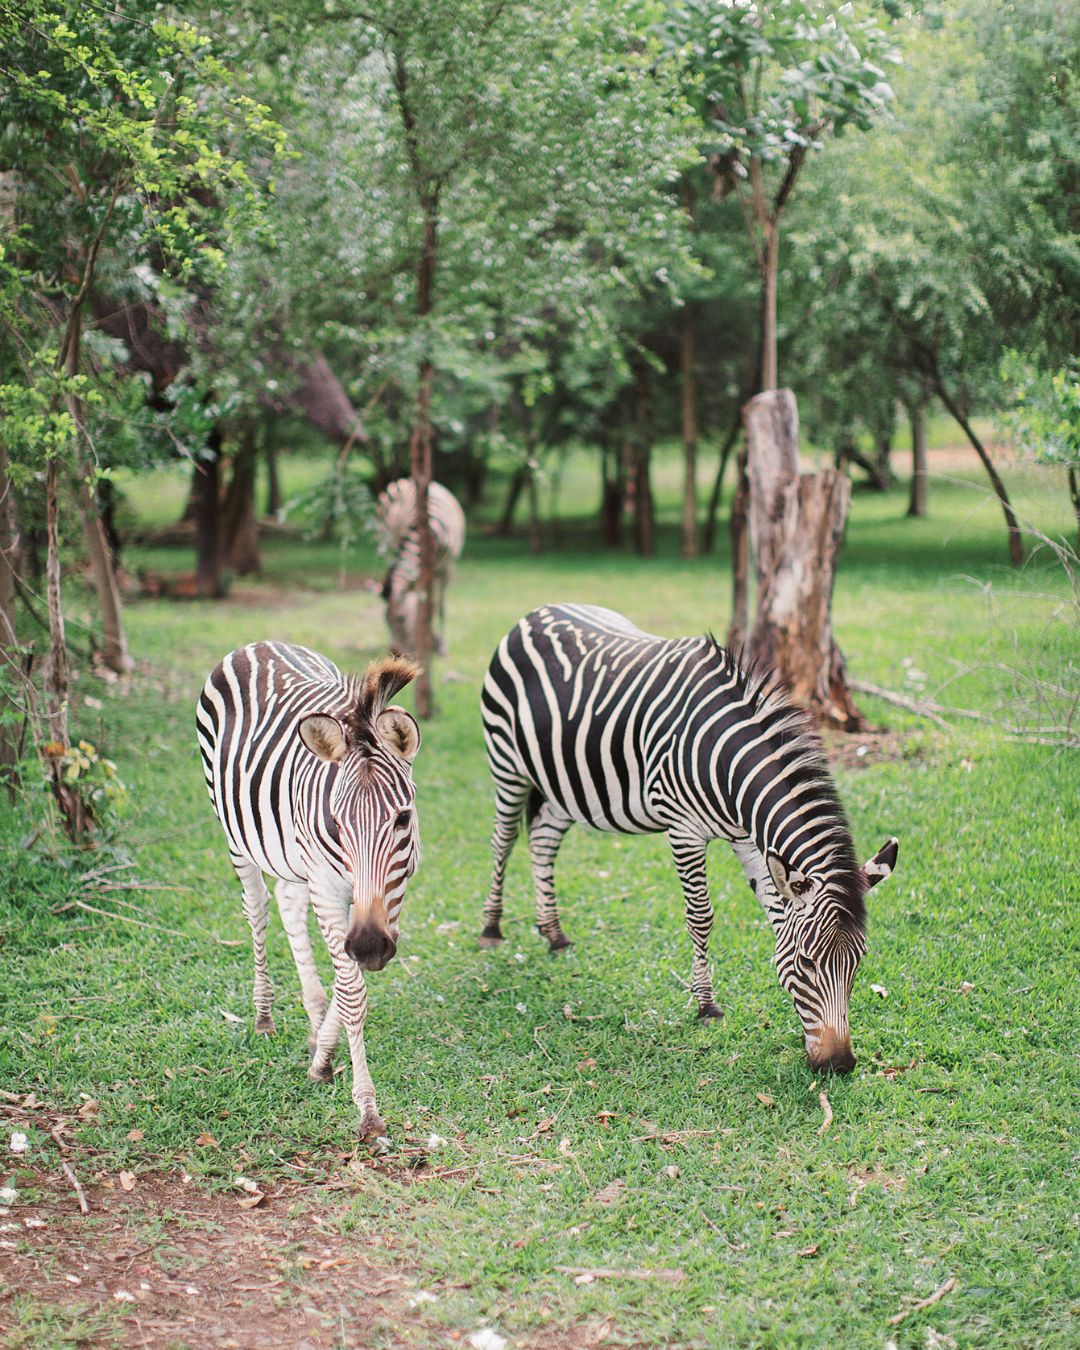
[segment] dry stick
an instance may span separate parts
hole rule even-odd
[[[1069,727],[1038,728],[1037,731],[1057,733],[1053,738],[1047,736],[1039,737],[1024,728],[975,710],[952,707],[926,699],[913,699],[900,693],[860,680],[852,679],[848,681],[853,690],[876,697],[931,720],[947,730],[952,730],[940,714],[972,720],[1003,729],[1009,736],[1041,744],[1061,744],[1067,747],[1075,743]]]
[[[62,1165],[62,1170],[72,1185],[75,1191],[81,1212],[85,1215],[90,1214],[90,1208],[85,1195],[83,1188],[68,1163],[64,1162]]]
[[[819,1102],[824,1114],[824,1119],[822,1124],[817,1131],[817,1135],[823,1135],[829,1128],[833,1119],[833,1112],[826,1091],[821,1091],[819,1095]]]
[[[162,932],[168,935],[183,938],[191,939],[195,936],[191,933],[186,934],[161,925],[137,919],[127,915],[119,914],[93,906],[80,899],[72,902],[74,907],[94,914]],[[244,945],[241,940],[227,940],[221,939],[211,934],[203,934],[207,939],[219,945],[233,947]]]
[[[954,1277],[950,1277],[936,1290],[928,1297],[919,1301],[910,1308],[900,1312],[888,1319],[888,1325],[893,1326],[899,1325],[911,1315],[935,1304],[954,1288],[957,1282]]]
[[[693,1129],[681,1131],[657,1132],[634,1138],[630,1142],[643,1142],[658,1139],[668,1142],[676,1142],[688,1138],[706,1136],[722,1132],[723,1126],[709,1129]]]

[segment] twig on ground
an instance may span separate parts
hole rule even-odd
[[[685,1278],[685,1272],[679,1269],[663,1268],[612,1268],[606,1267],[584,1268],[559,1265],[554,1267],[557,1272],[573,1275],[579,1281],[583,1283],[602,1278],[627,1278],[640,1280],[651,1279],[659,1279],[674,1283],[681,1283]]]
[[[70,908],[77,908],[90,913],[162,932],[171,936],[195,940],[199,935],[180,932],[162,925],[138,919],[94,906],[80,899],[76,899],[68,904],[54,910],[55,913],[61,913]],[[225,947],[236,947],[244,945],[241,940],[229,940],[221,939],[212,934],[201,934],[205,939]]]
[[[81,1212],[85,1215],[90,1214],[90,1208],[85,1195],[83,1188],[68,1163],[64,1162],[62,1165],[62,1170],[74,1189],[76,1194]]]
[[[823,1135],[830,1127],[833,1120],[833,1112],[826,1092],[822,1090],[819,1094],[819,1102],[824,1114],[824,1119],[817,1131],[817,1135]]]
[[[917,1302],[911,1308],[901,1311],[888,1319],[888,1325],[893,1326],[899,1325],[910,1316],[935,1304],[946,1295],[955,1287],[957,1282],[954,1277],[950,1277],[928,1297]]]
[[[957,717],[975,721],[1002,729],[1009,738],[1035,744],[1053,745],[1065,748],[1076,748],[1080,743],[1071,726],[1026,728],[979,711],[948,706],[929,699],[917,699],[858,679],[849,679],[848,684],[853,691],[875,697],[930,720],[944,729],[952,730],[944,717]]]
[[[657,1139],[666,1142],[678,1142],[686,1138],[706,1136],[722,1132],[724,1126],[706,1129],[693,1129],[680,1131],[656,1132],[633,1138],[629,1141],[635,1143]]]

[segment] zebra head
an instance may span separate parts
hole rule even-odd
[[[302,741],[311,752],[331,766],[324,798],[331,838],[335,837],[351,881],[350,925],[344,944],[346,952],[365,970],[381,970],[395,955],[399,931],[399,920],[406,884],[419,863],[419,835],[411,764],[421,744],[417,722],[402,708],[387,702],[419,672],[411,660],[394,658],[371,664],[359,686],[356,708],[348,719],[322,712],[304,717],[297,728]]]
[[[803,1026],[807,1054],[813,1070],[849,1073],[855,1066],[849,1027],[849,1001],[855,973],[866,946],[862,900],[867,891],[891,874],[896,862],[899,843],[894,837],[863,867],[855,869],[854,879],[844,875],[811,876],[788,866],[774,853],[766,859],[771,879],[786,908],[777,929],[776,966],[780,984],[791,996]]]

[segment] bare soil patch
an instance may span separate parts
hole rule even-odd
[[[136,1347],[183,1347],[187,1350],[320,1350],[324,1347],[390,1350],[469,1346],[482,1323],[458,1328],[441,1325],[430,1314],[442,1290],[424,1282],[405,1252],[391,1254],[393,1239],[376,1232],[341,1234],[335,1223],[349,1203],[326,1204],[317,1187],[290,1182],[274,1183],[257,1204],[244,1190],[212,1195],[181,1175],[139,1173],[128,1192],[120,1178],[82,1182],[90,1213],[84,1215],[69,1181],[60,1173],[39,1172],[19,1182],[20,1203],[0,1208],[0,1346],[43,1344]],[[507,1350],[590,1350],[607,1342],[613,1328],[603,1323],[507,1339]],[[37,1336],[20,1326],[19,1311],[30,1303],[39,1310]]]

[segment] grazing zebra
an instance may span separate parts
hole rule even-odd
[[[416,676],[418,668],[408,659],[393,657],[371,663],[362,677],[345,678],[329,660],[307,649],[278,642],[261,642],[239,648],[223,659],[208,677],[196,710],[198,736],[208,791],[226,836],[254,941],[256,1031],[274,1032],[265,943],[270,901],[263,873],[277,877],[276,899],[301,980],[304,1005],[311,1025],[311,1079],[332,1080],[331,1058],[344,1023],[353,1066],[353,1094],[365,1139],[385,1133],[365,1057],[363,1029],[368,1004],[362,970],[380,970],[395,954],[405,884],[418,865],[419,841],[411,766],[421,740],[413,717],[389,701]],[[334,988],[329,1005],[314,965],[307,922],[310,900],[334,964]]]
[[[894,869],[898,842],[893,838],[863,868],[857,865],[852,838],[821,752],[805,718],[763,675],[747,675],[711,636],[667,640],[646,634],[612,611],[589,606],[550,605],[527,614],[498,645],[481,695],[484,731],[496,792],[493,880],[484,911],[483,946],[499,942],[505,869],[524,814],[527,823],[539,929],[555,952],[568,944],[559,922],[554,889],[554,862],[563,837],[574,821],[621,833],[667,832],[685,899],[687,925],[693,944],[692,987],[702,1017],[722,1016],[714,1001],[706,948],[714,918],[706,883],[705,851],[712,838],[729,840],[775,931],[777,977],[795,1002],[812,1068],[849,1072],[853,1066],[847,1010],[854,974],[865,945],[864,893]]]
[[[377,504],[379,552],[391,560],[380,592],[387,607],[387,619],[393,648],[400,652],[413,652],[420,598],[420,535],[416,524],[415,487],[410,477],[392,482],[380,495]],[[440,484],[431,482],[428,489],[428,513],[435,546],[433,612],[437,616],[436,649],[441,656],[447,652],[445,597],[454,562],[461,556],[465,537],[465,516],[453,493]]]

